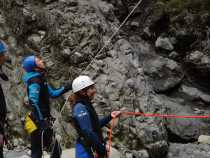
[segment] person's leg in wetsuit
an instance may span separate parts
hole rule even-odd
[[[31,157],[34,158],[41,158],[42,156],[42,149],[41,138],[41,134],[39,130],[35,131],[31,134]]]

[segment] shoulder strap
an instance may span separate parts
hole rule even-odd
[[[34,83],[41,84],[43,82],[41,78],[39,77],[34,77],[30,79],[27,81],[27,84],[28,86]]]

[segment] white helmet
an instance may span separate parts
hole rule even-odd
[[[86,76],[80,76],[76,78],[75,78],[72,83],[72,87],[73,93],[75,93],[85,88],[94,84],[95,84],[91,79],[90,77]]]

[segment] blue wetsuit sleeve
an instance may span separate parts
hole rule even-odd
[[[64,87],[62,87],[58,89],[54,89],[49,85],[48,84],[48,89],[49,95],[53,98],[61,96],[64,92]]]
[[[93,132],[93,131],[89,114],[85,106],[81,104],[76,106],[73,112],[73,116],[76,120],[78,124],[80,127],[82,135],[86,137],[90,142],[93,148],[100,153],[106,153],[106,149],[105,147],[99,139],[99,138],[95,132]]]
[[[111,113],[109,116],[99,119],[100,126],[103,127],[107,124],[112,120]]]
[[[28,93],[28,95],[30,104],[31,104],[35,111],[35,113],[39,122],[42,120],[43,120],[43,116],[40,110],[39,99],[40,89],[40,85],[36,83],[32,83],[34,84],[29,85],[28,90],[29,95]]]

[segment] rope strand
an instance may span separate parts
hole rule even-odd
[[[143,0],[139,0],[138,2],[132,10],[124,20],[118,28],[112,35],[102,48],[97,52],[95,56],[86,67],[81,73],[85,72],[89,66],[90,65],[94,62],[95,58],[97,55],[98,54],[102,52],[110,43],[111,41],[114,37],[119,31],[129,18],[134,12],[138,6],[142,3]],[[58,113],[62,114],[63,110],[64,110],[66,105],[67,105],[68,100],[68,96],[63,106],[62,107],[60,112]],[[55,123],[57,119],[58,118],[56,118]],[[54,123],[53,126],[54,128]]]
[[[127,21],[134,12],[139,5],[140,5],[143,0],[139,0],[138,2],[132,10],[127,16],[117,29],[112,35],[106,43],[105,41],[105,45],[95,54],[95,56],[86,67],[81,73],[82,73],[88,69],[90,65],[94,62],[96,56],[102,52],[111,42],[111,41],[114,37],[119,31]],[[64,110],[66,106],[68,101],[68,96],[63,106],[62,107],[60,113],[59,111],[60,115],[61,115]],[[58,116],[52,126],[54,130],[55,123],[58,119]],[[110,143],[109,149],[109,153],[110,155],[110,151],[111,145]],[[110,132],[112,132],[111,130]]]
[[[153,117],[168,118],[210,118],[210,115],[183,115],[167,114],[151,114],[149,113],[145,114],[147,113],[135,112],[122,112],[122,114],[130,116],[138,116],[149,117]]]

